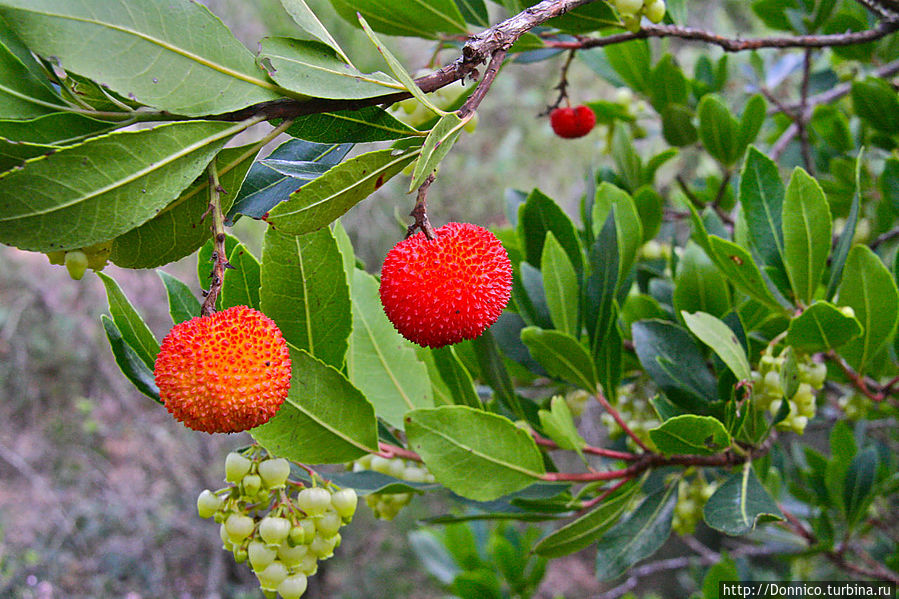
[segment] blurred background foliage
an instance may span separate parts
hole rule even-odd
[[[0,246],[0,597],[41,598],[123,597],[129,599],[208,597],[226,599],[261,597],[255,578],[222,551],[217,526],[196,517],[195,500],[199,490],[219,486],[225,453],[249,441],[245,435],[207,436],[187,430],[127,384],[112,360],[98,320],[105,306],[103,287],[95,275],[73,282],[63,268],[49,265],[45,256]],[[440,168],[446,174],[430,189],[430,217],[436,226],[458,219],[486,225],[503,223],[504,190],[540,188],[575,216],[588,171],[614,166],[605,137],[597,133],[575,141],[560,140],[540,115],[554,98],[563,55],[544,62],[506,66],[480,110],[477,132],[463,136]],[[406,538],[418,519],[432,512],[426,502],[446,502],[446,498],[428,496],[402,511],[394,523],[376,522],[364,506],[344,536],[342,548],[312,580],[307,597],[357,598],[380,597],[426,598],[447,596],[439,581],[421,566],[413,548],[429,541],[423,536]],[[375,272],[386,250],[400,238],[414,199],[404,194],[405,179],[397,178],[342,219],[360,257]],[[277,0],[203,0],[252,50],[264,35],[298,35],[298,31]],[[169,321],[163,288],[155,273],[108,268],[161,339]],[[591,558],[583,553],[552,562],[537,597],[588,597],[600,590],[593,576]],[[756,24],[743,0],[690,0],[690,24],[723,33],[749,35]],[[327,0],[307,0],[362,70],[384,70],[380,57],[362,33],[337,18]],[[617,92],[579,61],[569,73],[573,103],[615,98]],[[433,47],[419,40],[392,39],[388,42],[412,72],[456,59],[450,50],[433,57]],[[672,50],[688,73],[699,56],[720,57],[720,49],[654,39],[651,43]],[[636,107],[639,123],[650,135],[638,143],[638,152],[646,157],[663,148],[654,114]],[[679,169],[703,172],[694,155],[685,153],[662,169],[658,184],[668,186]],[[233,232],[258,253],[264,226],[243,218]],[[195,256],[166,268],[195,286]],[[726,93],[741,94],[741,78],[733,77]],[[796,85],[788,77],[781,86]]]

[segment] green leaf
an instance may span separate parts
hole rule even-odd
[[[446,385],[451,395],[452,403],[459,405],[465,405],[475,408],[481,408],[482,405],[473,382],[472,376],[462,363],[452,346],[446,346],[441,348],[428,350],[433,358],[437,370],[441,379]]]
[[[592,214],[595,235],[599,235],[600,229],[614,206],[616,230],[619,251],[618,270],[618,287],[622,284],[637,256],[643,237],[642,224],[635,203],[628,193],[612,184],[607,182],[602,182],[597,189]]]
[[[766,489],[762,485],[748,461],[741,472],[737,472],[721,485],[707,502],[703,510],[704,521],[712,528],[730,535],[743,535],[752,530],[758,522],[784,520],[780,510]]]
[[[373,407],[359,390],[350,383],[342,373],[301,349],[291,351],[292,370],[291,385],[287,398],[275,416],[266,423],[250,430],[252,437],[269,452],[294,461],[305,463],[340,463],[350,461],[369,453],[376,452],[378,447],[377,424]]]
[[[126,268],[151,268],[171,263],[191,254],[211,238],[211,217],[203,218],[208,214],[209,198],[209,177],[201,175],[197,181],[185,190],[172,202],[144,224],[116,238],[109,259],[117,265]],[[252,145],[223,149],[215,158],[221,186],[225,191],[221,198],[222,210],[227,212],[256,156],[260,147]]]
[[[692,314],[681,312],[685,322],[692,333],[715,352],[740,381],[748,381],[751,377],[750,365],[744,349],[734,333],[724,322],[709,314],[702,312]]]
[[[402,85],[381,73],[368,74],[360,72],[345,61],[329,46],[317,41],[272,37],[261,40],[258,62],[279,85],[296,93],[311,97],[333,99],[358,99],[375,97],[392,93],[403,89]]]
[[[345,63],[351,64],[350,60],[344,52],[337,42],[311,9],[304,0],[281,0],[281,3],[285,10],[302,29],[319,40],[332,48]]]
[[[839,347],[862,334],[863,329],[857,318],[842,313],[838,307],[828,302],[819,300],[815,302],[799,315],[791,319],[785,342],[796,349],[810,354],[825,351]]]
[[[665,108],[672,104],[686,105],[688,92],[686,78],[671,54],[665,54],[652,70],[649,82],[650,90],[650,102],[657,112],[662,113]]]
[[[703,97],[698,107],[699,127],[699,135],[707,152],[724,165],[729,166],[735,163],[739,157],[739,124],[725,104],[716,95],[708,94]]]
[[[806,304],[811,301],[820,282],[830,253],[832,222],[828,203],[824,193],[819,184],[803,170],[797,167],[794,171],[787,188],[783,208],[784,264],[793,290],[797,298]]]
[[[879,456],[876,448],[870,447],[855,456],[846,473],[843,492],[843,500],[848,521],[852,524],[858,523],[865,515],[868,507],[873,499],[871,492],[873,488],[879,463]]]
[[[566,252],[577,272],[583,272],[583,260],[576,231],[572,222],[555,201],[535,188],[528,196],[525,202],[518,207],[518,236],[524,246],[526,262],[540,269],[546,234],[550,230]]]
[[[845,344],[841,351],[842,356],[860,373],[864,373],[865,368],[877,352],[886,342],[894,331],[899,313],[899,293],[893,278],[878,256],[866,246],[855,245],[850,252],[844,269],[838,297],[841,305],[851,307],[863,328],[862,336]]]
[[[242,305],[251,307],[255,309],[260,309],[261,266],[258,260],[244,244],[238,244],[228,253],[228,262],[233,268],[226,269],[221,294],[222,309]]]
[[[558,330],[576,338],[579,334],[578,312],[579,298],[580,291],[578,285],[577,274],[571,262],[551,231],[548,231],[541,258],[543,281],[547,304],[554,327]]]
[[[853,81],[851,88],[851,96],[856,114],[870,126],[877,130],[891,135],[899,133],[899,99],[890,84],[880,79],[873,77],[869,77],[861,81]]]
[[[504,407],[520,419],[525,419],[524,411],[516,394],[508,371],[500,354],[497,341],[489,328],[484,334],[470,341],[480,370],[480,376],[494,391],[495,396]]]
[[[118,132],[93,138],[80,145],[59,150],[53,154],[30,161],[25,168],[5,174],[0,180],[0,197],[6,198],[3,213],[0,217],[0,241],[24,249],[43,252],[84,247],[109,240],[144,223],[154,216],[200,175],[225,142],[246,126],[214,122],[195,121],[174,123],[137,131]],[[139,152],[122,150],[124,148],[140,148]]]
[[[349,292],[343,270],[342,258],[331,230],[326,227],[315,232],[299,236],[288,235],[270,226],[266,232],[264,241],[259,293],[261,310],[277,324],[288,343],[295,349],[302,349],[331,366],[338,368],[343,366],[352,325]]]
[[[677,483],[659,489],[646,497],[628,519],[617,524],[603,535],[597,544],[596,567],[596,577],[600,580],[610,580],[618,577],[639,561],[655,553],[666,541],[670,534],[674,506],[677,500]]]
[[[488,10],[484,0],[454,0],[461,13],[466,23],[470,23],[485,28],[490,25]]]
[[[128,343],[126,343],[121,333],[112,320],[107,315],[101,315],[101,320],[115,360],[121,371],[140,392],[154,400],[161,403],[158,387],[156,386],[153,369],[146,365]]]
[[[60,147],[53,145],[39,144],[10,140],[0,136],[0,173],[4,172],[23,165],[29,159],[35,158],[43,155],[47,155],[57,151]]]
[[[579,452],[587,443],[578,432],[568,405],[563,397],[558,395],[551,399],[550,410],[539,410],[538,415],[541,425],[546,435],[556,443],[562,449]]]
[[[543,538],[535,545],[534,550],[538,555],[551,558],[561,557],[578,551],[585,548],[597,540],[614,524],[619,521],[622,515],[629,505],[639,489],[639,485],[631,482],[605,499],[596,507],[586,514],[567,524]]]
[[[138,4],[124,0],[3,0],[0,4],[0,14],[33,51],[45,57],[55,57],[65,69],[98,81],[123,96],[174,114],[198,116],[234,111],[256,103],[277,99],[280,89],[261,74],[251,54],[209,10],[200,3],[187,0],[147,0]]]
[[[410,127],[376,105],[355,110],[347,110],[308,115],[297,117],[285,133],[289,135],[304,140],[321,143],[359,143],[391,140],[413,136],[422,136],[421,132]]]
[[[699,133],[693,122],[694,113],[689,107],[678,104],[670,104],[662,109],[660,113],[662,121],[662,133],[665,140],[673,146],[682,147],[694,144],[699,139]]]
[[[750,147],[740,177],[739,199],[754,246],[765,264],[778,268],[783,264],[784,240],[782,221],[786,212],[783,206],[785,192],[776,163],[755,147]]]
[[[104,285],[106,292],[111,316],[125,343],[134,350],[138,357],[151,371],[154,367],[156,357],[160,349],[159,343],[147,325],[124,294],[116,281],[102,272],[97,273]]]
[[[410,192],[416,190],[424,183],[425,179],[435,171],[439,164],[448,153],[461,133],[463,128],[469,119],[460,119],[456,113],[451,112],[442,116],[426,138],[412,176],[409,189]]]
[[[648,43],[644,40],[632,40],[625,42],[608,46],[604,48],[608,62],[618,75],[634,90],[648,95],[650,91],[650,74],[652,70],[650,51]]]
[[[619,22],[610,5],[605,2],[594,2],[590,4],[581,6],[560,16],[547,21],[545,25],[549,27],[554,27],[567,33],[576,34],[583,34],[604,29]]]
[[[679,454],[698,455],[712,455],[723,451],[729,447],[731,442],[731,437],[722,423],[716,419],[708,416],[700,416],[689,414],[671,417],[659,426],[649,430],[650,437],[658,450],[667,455]]]
[[[708,241],[715,257],[715,262],[732,284],[751,297],[770,307],[783,312],[783,307],[773,294],[752,257],[748,251],[734,243],[714,235],[709,235]]]
[[[543,460],[531,435],[504,417],[463,406],[444,406],[437,408],[415,410],[405,416],[406,430],[410,448],[420,455],[437,480],[461,496],[480,501],[492,500],[530,485],[544,474]],[[479,474],[475,477],[471,476],[472,471]]]
[[[46,85],[46,79],[34,72],[37,68],[27,49],[13,33],[4,26],[0,28],[0,119],[30,119],[54,112],[54,107],[66,104]]]
[[[708,368],[699,349],[685,330],[672,323],[658,320],[646,320],[635,323],[632,327],[632,336],[637,356],[646,371],[658,386],[663,390],[670,401],[676,405],[691,412],[702,413],[707,411],[709,402],[714,401],[717,396],[717,381]]]
[[[674,280],[673,304],[677,315],[683,311],[694,312],[699,311],[706,312],[720,318],[731,310],[730,291],[726,279],[697,243],[689,241],[677,264],[677,273]]]
[[[614,325],[615,300],[619,275],[619,254],[615,218],[615,210],[613,206],[596,237],[589,256],[591,274],[585,284],[585,321],[594,357],[606,339],[608,332]]]
[[[289,199],[279,204],[270,211],[267,221],[283,232],[296,235],[310,232],[325,226],[339,217],[379,188],[392,177],[400,172],[419,154],[415,151],[401,154],[389,149],[384,149],[366,153],[336,165],[323,175],[305,185],[290,195]]]
[[[862,164],[863,149],[856,158],[856,186],[846,223],[833,251],[828,282],[825,299],[830,300],[834,297],[842,277],[843,269],[852,246],[860,211],[860,194],[861,186],[860,179]]]
[[[650,185],[644,185],[636,190],[633,195],[633,199],[637,210],[641,220],[643,235],[642,240],[644,244],[657,237],[664,219],[664,215],[665,199]]]
[[[899,158],[889,157],[884,162],[884,167],[879,180],[881,195],[888,201],[894,212],[899,213]]]
[[[174,324],[178,324],[196,317],[200,316],[200,311],[201,305],[188,285],[172,275],[164,271],[158,270],[156,271],[162,280],[166,289],[169,307],[169,311]]]
[[[739,152],[742,154],[746,147],[755,140],[759,133],[766,117],[767,105],[763,96],[759,94],[755,94],[748,100],[740,119],[738,133],[739,136],[738,141]]]
[[[557,377],[585,390],[596,393],[596,375],[591,357],[587,350],[572,336],[564,332],[552,330],[545,330],[535,327],[527,327],[521,333],[521,339],[528,348],[531,354],[547,371],[552,376]]]
[[[347,372],[350,379],[374,405],[377,415],[393,426],[402,428],[404,415],[410,410],[433,406],[433,399],[426,367],[418,358],[408,342],[398,334],[383,312],[378,291],[378,284],[374,277],[358,269],[354,273],[352,289],[353,328],[347,360]]]
[[[331,0],[332,4],[340,16],[352,24],[358,26],[357,13],[364,17],[374,30],[388,35],[420,37],[427,39],[435,39],[438,33],[466,33],[465,20],[452,0],[413,0],[399,3],[392,0]]]

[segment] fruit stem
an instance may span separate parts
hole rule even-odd
[[[570,106],[570,101],[568,95],[568,90],[569,82],[567,76],[568,71],[576,54],[576,49],[572,49],[568,54],[567,58],[560,72],[560,81],[554,89],[559,90],[559,94],[556,100],[552,105],[548,106],[546,110],[541,116],[547,116],[564,101],[566,106]]]
[[[208,167],[210,199],[208,213],[211,212],[213,221],[212,227],[214,246],[212,257],[213,267],[210,286],[201,309],[201,316],[208,316],[216,312],[216,302],[221,289],[226,268],[233,268],[228,261],[225,247],[226,235],[224,225],[224,217],[221,207],[221,195],[226,192],[221,186],[215,161],[212,161]]]
[[[420,229],[429,240],[434,240],[436,236],[427,216],[426,204],[428,191],[436,176],[432,173],[426,179],[418,189],[416,204],[409,216],[414,216],[415,222],[407,228],[406,236],[407,238],[413,234],[416,229]]]

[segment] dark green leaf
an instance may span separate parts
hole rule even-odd
[[[718,317],[724,316],[731,308],[730,291],[725,278],[699,246],[691,241],[687,245],[677,264],[673,300],[676,313],[703,311]]]
[[[750,253],[733,242],[711,235],[708,239],[709,243],[716,258],[715,262],[727,277],[729,281],[746,294],[767,305],[778,310],[784,309],[780,302],[776,299]]]
[[[699,127],[699,135],[707,152],[724,165],[729,166],[735,163],[739,158],[739,124],[730,111],[720,98],[711,94],[703,97],[698,107]]]
[[[542,275],[546,300],[553,325],[558,330],[576,338],[580,335],[578,319],[580,290],[578,284],[577,274],[570,260],[562,247],[551,232],[547,232],[547,236],[543,249],[541,261],[542,267]]]
[[[544,242],[546,237],[546,232],[551,231],[557,240],[566,252],[577,272],[582,272],[583,266],[583,260],[575,228],[570,219],[553,200],[535,188],[528,196],[526,201],[519,206],[517,231],[520,239],[523,243],[525,252],[525,260],[536,268],[540,268]]]
[[[649,78],[652,69],[649,45],[645,40],[633,40],[627,42],[611,45],[604,48],[605,54],[609,64],[620,77],[631,87],[636,91],[649,94],[650,90]]]
[[[672,104],[686,105],[688,92],[686,78],[680,68],[676,63],[672,55],[666,53],[652,70],[649,83],[650,89],[650,102],[657,112],[662,113],[666,107]]]
[[[672,417],[666,420],[659,426],[650,430],[649,435],[658,450],[667,455],[679,454],[700,455],[712,455],[723,451],[729,447],[731,442],[731,437],[721,422],[711,417],[688,414]]]
[[[757,523],[784,519],[777,505],[765,488],[761,484],[751,466],[748,462],[740,472],[733,474],[709,499],[703,510],[704,519],[710,527],[729,535],[743,535],[752,530]]]
[[[619,257],[614,206],[606,218],[604,223],[596,238],[589,257],[591,273],[586,282],[585,289],[585,319],[589,338],[595,355],[598,347],[605,341],[607,334],[613,323],[614,303],[617,287]]]
[[[469,119],[460,119],[456,113],[450,112],[440,118],[426,138],[412,176],[409,191],[413,191],[417,189],[424,183],[425,179],[435,171],[439,164],[448,153],[461,133],[464,126]]]
[[[555,27],[567,33],[580,34],[601,30],[615,24],[619,21],[608,3],[604,2],[595,2],[579,7],[574,10],[563,15],[547,21],[546,26]]]
[[[484,0],[455,0],[457,6],[466,22],[486,28],[490,25],[488,10]]]
[[[869,77],[861,81],[852,82],[851,95],[856,114],[870,126],[877,130],[891,135],[899,132],[899,100],[894,89],[886,82],[877,78]]]
[[[755,141],[764,122],[767,110],[767,105],[762,95],[756,94],[748,100],[740,119],[738,132],[739,136],[738,142],[739,150],[741,154],[749,144]]]
[[[879,461],[878,453],[875,448],[870,447],[855,456],[846,473],[843,492],[843,498],[848,522],[855,524],[864,516],[867,509],[873,499],[871,493],[874,484]]]
[[[140,392],[154,400],[161,403],[158,388],[155,383],[153,370],[147,366],[125,340],[113,321],[107,315],[101,315],[101,320],[115,360],[122,372],[128,379]]]
[[[694,113],[689,107],[678,104],[670,104],[662,109],[660,113],[662,120],[662,133],[666,141],[673,146],[682,147],[694,144],[699,139],[699,132],[693,122]]]
[[[786,191],[786,196],[783,205],[784,264],[796,297],[806,304],[812,300],[818,287],[830,253],[832,224],[828,202],[819,184],[802,169],[797,168],[793,173]]]
[[[349,59],[336,41],[327,29],[321,22],[304,0],[281,0],[281,4],[287,12],[302,29],[324,43],[333,48],[346,63],[350,63]]]
[[[856,159],[856,186],[846,223],[833,251],[830,268],[830,272],[825,299],[830,300],[834,297],[841,280],[844,266],[853,243],[860,210],[860,174],[862,162],[862,151]]]
[[[177,278],[164,271],[156,270],[163,282],[167,293],[170,314],[175,325],[201,315],[200,314],[200,303],[195,296],[189,286]]]
[[[496,397],[503,406],[518,417],[525,420],[525,415],[516,394],[508,371],[499,352],[499,348],[492,332],[488,329],[485,333],[471,341],[483,379],[494,391]]]
[[[597,189],[592,215],[596,236],[600,235],[599,227],[602,227],[614,207],[617,241],[619,254],[618,263],[618,278],[617,285],[621,286],[636,258],[643,239],[642,223],[633,200],[627,192],[607,182],[602,182]]]
[[[132,348],[143,363],[150,369],[154,368],[156,357],[160,349],[159,342],[136,310],[124,294],[116,281],[102,272],[97,272],[105,287],[111,316],[125,343]]]
[[[465,20],[453,0],[429,0],[425,2],[419,0],[399,3],[389,0],[331,0],[332,4],[340,16],[355,26],[358,26],[357,13],[361,14],[374,30],[389,35],[419,37],[429,39],[436,38],[438,33],[466,33]]]
[[[814,303],[790,321],[786,343],[799,350],[810,354],[825,351],[839,347],[862,334],[862,327],[857,318],[842,313],[839,308],[828,302],[821,300]]]
[[[596,392],[596,375],[591,357],[586,348],[570,335],[561,331],[540,329],[536,327],[528,327],[522,331],[521,337],[534,359],[538,361],[550,375],[560,378],[576,386],[591,392]]]
[[[433,358],[440,377],[448,388],[451,396],[452,402],[458,405],[466,405],[476,408],[481,408],[482,406],[473,382],[471,375],[462,363],[451,346],[446,346],[441,348],[429,350]]]
[[[765,264],[779,269],[783,263],[784,243],[782,222],[784,211],[783,207],[785,191],[776,163],[755,147],[750,146],[744,166],[741,172],[739,198],[753,244]]]
[[[298,117],[286,132],[288,135],[311,142],[324,143],[357,143],[392,140],[406,137],[423,135],[421,133],[402,122],[380,107],[374,106],[355,110],[347,110],[307,115]]]

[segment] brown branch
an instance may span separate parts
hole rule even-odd
[[[898,237],[899,237],[899,228],[895,228],[880,235],[871,242],[869,243],[869,247],[873,250],[875,250],[881,245]]]
[[[507,49],[501,48],[493,53],[484,76],[473,93],[469,97],[457,113],[460,118],[464,118],[474,113],[488,92],[500,69],[507,53]]]
[[[811,147],[807,125],[807,118],[810,78],[811,74],[812,52],[812,48],[807,48],[804,53],[802,78],[800,88],[800,94],[799,109],[797,113],[796,123],[798,128],[798,134],[803,158],[807,171],[813,176],[815,175],[814,162],[812,156]]]
[[[429,240],[435,239],[435,234],[427,215],[426,203],[428,191],[436,176],[432,173],[427,177],[418,190],[416,203],[410,215],[414,217],[415,222],[407,227],[406,236],[408,238],[414,233],[416,229],[420,229]]]
[[[216,302],[222,287],[226,268],[233,268],[228,261],[225,247],[226,235],[224,228],[224,217],[221,206],[221,196],[225,191],[220,184],[217,169],[214,162],[208,168],[210,200],[207,214],[211,214],[213,222],[212,227],[214,247],[212,255],[213,266],[210,287],[201,308],[201,316],[211,316],[216,310]]]

